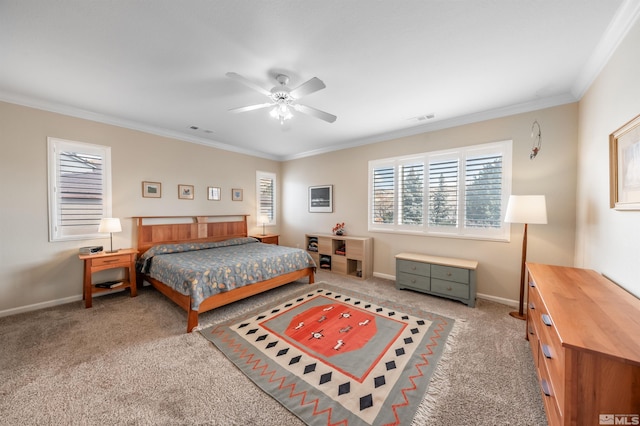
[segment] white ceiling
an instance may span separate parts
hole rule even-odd
[[[258,0],[156,0],[152,1],[22,0],[0,0],[0,100],[41,108],[272,159],[284,160],[570,102],[578,101],[640,13],[640,0],[336,0],[310,1]],[[233,115],[227,109],[266,102],[265,96],[225,76],[228,71],[236,72],[269,89],[275,85],[275,74],[289,74],[292,88],[315,76],[323,80],[327,88],[303,98],[301,103],[335,114],[339,118],[332,124],[298,113],[283,127],[263,109]],[[434,114],[435,118],[419,121],[416,117]]]

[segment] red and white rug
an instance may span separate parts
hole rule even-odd
[[[370,296],[344,290],[320,282],[268,308],[263,307],[241,317],[200,331],[257,385],[309,425],[392,425],[410,424],[426,392],[454,323],[452,319],[376,299]]]

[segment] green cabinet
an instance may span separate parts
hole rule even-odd
[[[462,259],[439,257],[415,253],[402,253],[395,256],[396,260],[396,288],[401,289],[409,289],[461,301],[471,307],[475,307],[476,291],[476,271],[478,262]]]

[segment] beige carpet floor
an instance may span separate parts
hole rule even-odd
[[[78,302],[0,319],[0,425],[302,425],[301,421],[257,387],[199,333],[186,334],[186,313],[153,289],[145,286],[134,299],[122,292],[93,299],[93,308],[87,310]],[[457,319],[455,335],[446,349],[433,383],[414,420],[413,425],[545,425],[546,421],[523,322],[509,316],[510,307],[479,299],[475,309],[456,302],[408,291],[396,291],[393,282],[375,278],[361,282],[319,270],[317,280]],[[268,304],[307,284],[300,281],[202,315],[199,324],[206,326],[237,316],[258,306]]]

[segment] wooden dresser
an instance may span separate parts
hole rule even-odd
[[[526,329],[538,375],[549,425],[562,425],[639,424],[640,418],[640,300],[593,270],[528,263],[528,300]]]

